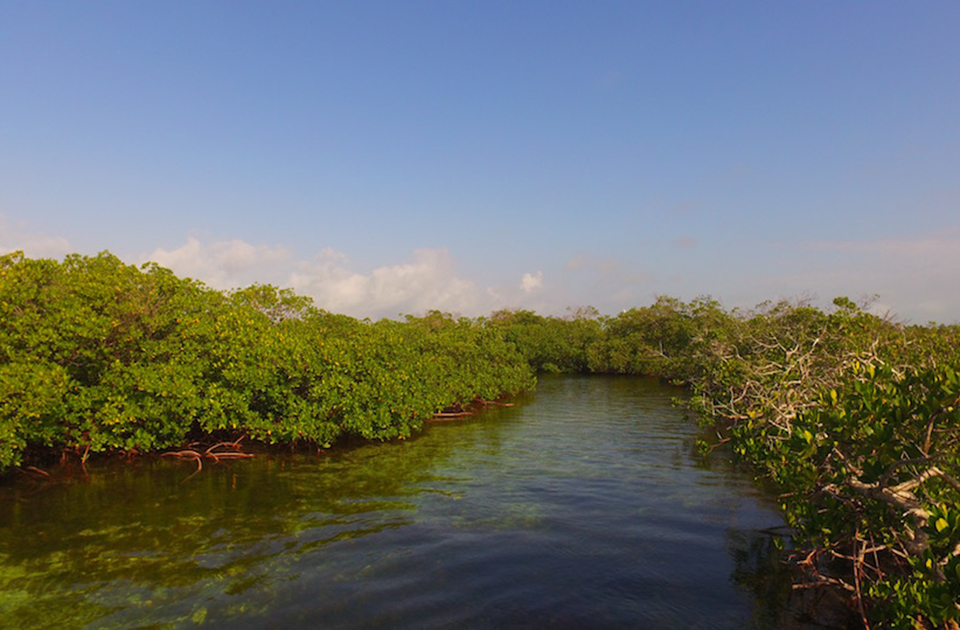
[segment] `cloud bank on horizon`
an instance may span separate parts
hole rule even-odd
[[[960,70],[954,53],[960,4],[934,1],[920,8],[892,3],[822,5],[685,2],[657,6],[619,1],[598,5],[397,3],[247,4],[213,0],[192,5],[14,4],[0,6],[0,250],[52,257],[109,250],[129,263],[153,261],[221,290],[263,282],[295,289],[329,311],[376,319],[436,309],[474,317],[505,307],[559,315],[588,304],[609,315],[669,295],[686,300],[709,294],[731,309],[783,298],[813,297],[821,307],[840,294],[856,300],[879,293],[874,309],[917,323],[960,321]]]
[[[581,306],[602,305],[601,313],[612,314],[624,309],[649,304],[658,295],[678,295],[659,288],[671,285],[671,279],[640,273],[628,278],[621,262],[615,259],[588,260],[581,254],[571,258],[548,280],[542,271],[525,272],[514,285],[485,286],[458,272],[456,263],[447,248],[417,249],[407,260],[357,272],[346,254],[327,248],[306,259],[283,246],[254,245],[237,239],[205,243],[190,236],[182,246],[171,249],[158,248],[130,263],[154,262],[221,291],[260,283],[292,288],[328,311],[375,319],[438,310],[471,317],[485,315],[500,309],[531,309],[545,314],[564,315]],[[733,302],[707,291],[681,296],[685,299],[708,295],[719,299],[727,307],[749,308],[769,299],[812,299],[822,307],[839,294],[871,303],[871,311],[914,323],[959,323],[951,313],[960,313],[960,292],[942,290],[955,282],[960,263],[960,229],[918,239],[891,239],[855,242],[825,241],[800,244],[791,255],[806,258],[812,251],[822,264],[772,275],[759,274],[753,278],[754,289]],[[65,237],[32,237],[11,243],[0,229],[0,254],[20,249],[29,256],[59,258],[73,251]],[[886,293],[850,293],[851,286],[884,287]],[[822,287],[818,294],[809,287]]]

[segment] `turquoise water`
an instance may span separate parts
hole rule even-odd
[[[670,403],[680,391],[638,378],[544,377],[535,391],[510,408],[493,408],[465,421],[433,424],[414,440],[362,445],[317,453],[261,454],[252,459],[206,464],[198,474],[194,463],[149,457],[88,465],[86,475],[52,470],[53,480],[21,479],[0,488],[0,623],[11,627],[450,628],[552,627],[557,628],[778,628],[789,624],[783,609],[789,585],[777,568],[772,539],[760,530],[783,524],[772,505],[749,478],[718,459],[704,464],[695,455],[696,424]]]

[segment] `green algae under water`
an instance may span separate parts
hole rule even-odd
[[[790,585],[778,567],[773,539],[760,530],[783,524],[771,503],[748,477],[717,458],[705,465],[695,457],[696,424],[670,403],[679,391],[642,378],[544,377],[536,390],[513,407],[490,409],[462,422],[434,424],[413,440],[338,449],[322,454],[259,455],[253,459],[206,464],[196,476],[194,463],[149,457],[90,465],[86,476],[53,475],[53,482],[9,481],[0,491],[0,626],[15,628],[77,627],[384,628],[514,627],[777,628],[787,624],[785,604]]]

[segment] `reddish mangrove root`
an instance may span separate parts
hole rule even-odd
[[[178,459],[196,461],[197,465],[197,470],[186,479],[189,479],[202,470],[202,462],[203,458],[211,459],[215,462],[219,462],[222,460],[230,460],[250,458],[254,457],[254,454],[238,452],[238,450],[216,451],[216,449],[224,447],[235,449],[239,449],[239,443],[242,437],[234,442],[224,442],[213,445],[201,453],[197,450],[189,449],[178,451],[173,451],[162,453],[160,457],[172,457]]]

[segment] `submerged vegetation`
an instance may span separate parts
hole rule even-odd
[[[28,259],[18,253],[0,257],[0,472],[28,465],[35,453],[73,453],[83,459],[97,452],[139,452],[172,449],[205,436],[212,443],[245,437],[271,444],[306,444],[324,447],[347,435],[382,441],[406,438],[434,414],[511,395],[533,386],[535,371],[653,375],[687,385],[693,394],[687,404],[743,462],[778,486],[783,511],[795,534],[799,587],[839,589],[866,625],[880,621],[885,628],[955,627],[960,617],[960,326],[905,325],[871,314],[844,297],[828,313],[801,302],[768,303],[749,311],[727,311],[710,298],[684,302],[670,298],[608,318],[587,307],[560,319],[525,311],[499,311],[485,318],[467,319],[436,312],[402,321],[362,321],[326,312],[289,291],[258,285],[225,294],[151,264],[133,267],[106,253],[93,257],[71,256],[62,261]]]

